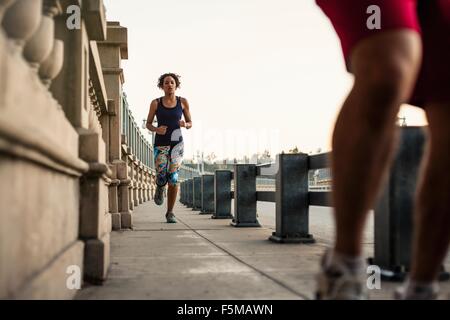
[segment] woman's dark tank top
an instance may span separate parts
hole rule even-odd
[[[184,140],[183,139],[180,128],[179,121],[182,119],[183,111],[180,97],[176,97],[177,102],[175,108],[168,108],[164,106],[162,98],[159,98],[156,112],[156,116],[158,124],[158,127],[163,125],[167,127],[166,134],[162,135],[156,134],[154,144],[156,146],[173,146]]]

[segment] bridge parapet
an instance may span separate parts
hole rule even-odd
[[[210,186],[209,175],[202,175],[203,189],[196,187],[195,179],[189,178],[182,182],[180,201],[187,206],[204,213],[212,213],[212,219],[232,219],[232,225],[236,227],[258,227],[256,207],[257,201],[275,202],[276,206],[276,229],[269,239],[278,243],[315,243],[313,235],[309,233],[309,206],[332,206],[330,185],[317,183],[316,170],[323,170],[320,181],[332,182],[329,160],[331,153],[312,155],[299,153],[297,154],[279,154],[275,163],[257,166],[250,164],[234,164],[234,170],[216,170],[214,175],[213,202],[214,211],[210,212],[211,203],[203,201],[199,207],[195,201],[200,198],[210,198]],[[401,139],[398,151],[388,179],[374,209],[375,230],[374,247],[375,256],[369,260],[382,268],[382,277],[394,280],[402,280],[410,267],[413,204],[418,172],[426,137],[423,127],[399,127]],[[444,271],[440,275],[440,279],[447,279],[450,275]],[[234,198],[234,215],[231,214],[231,204]],[[275,179],[269,184],[270,178]]]
[[[3,209],[0,213],[0,243],[11,243],[10,249],[0,251],[0,297],[37,298],[71,298],[75,292],[66,288],[67,269],[70,265],[79,266],[85,280],[98,284],[106,279],[110,261],[110,231],[132,227],[132,189],[139,188],[139,203],[148,200],[151,177],[149,146],[136,129],[132,138],[122,128],[124,114],[130,117],[123,105],[123,90],[124,76],[120,61],[128,58],[127,30],[117,22],[106,22],[103,0],[88,1],[81,8],[79,0],[11,0],[0,2],[0,71],[0,177],[13,182],[13,187],[2,186],[0,196]],[[80,23],[72,27],[68,21],[79,13]]]

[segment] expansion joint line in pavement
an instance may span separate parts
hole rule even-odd
[[[310,298],[303,294],[288,286],[282,282],[263,271],[246,262],[235,255],[226,249],[220,246],[198,232],[189,225],[183,221],[177,216],[177,220],[185,225],[188,229],[196,234],[220,250],[224,252],[239,262],[253,270],[269,279],[285,289],[298,296],[305,300],[310,300]]]

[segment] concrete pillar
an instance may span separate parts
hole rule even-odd
[[[71,299],[76,292],[65,287],[67,266],[76,265],[82,269],[85,243],[79,240],[80,198],[80,177],[90,170],[91,163],[80,159],[79,137],[78,132],[63,111],[63,107],[48,90],[46,80],[39,71],[31,69],[30,64],[37,68],[38,64],[56,67],[55,72],[59,71],[57,66],[63,57],[50,50],[55,42],[53,28],[48,28],[46,32],[36,32],[45,18],[46,26],[53,26],[50,13],[59,2],[41,1],[22,1],[19,7],[14,7],[19,1],[0,1],[1,16],[10,22],[0,26],[0,175],[2,182],[0,186],[0,299]],[[26,46],[24,51],[19,50],[18,40]],[[66,84],[66,91],[76,92]],[[109,182],[103,177],[97,181]]]
[[[66,8],[71,5],[79,5],[79,1],[68,0],[61,3],[64,14],[56,20],[56,37],[64,41],[64,65],[60,74],[52,83],[51,90],[55,99],[60,102],[67,117],[79,134],[79,147],[80,157],[89,163],[89,170],[82,178],[80,184],[80,238],[85,241],[84,278],[92,282],[101,282],[105,280],[109,264],[109,235],[112,217],[110,211],[114,214],[117,208],[117,202],[108,196],[115,197],[117,185],[112,172],[108,166],[107,147],[103,138],[107,133],[108,127],[100,127],[101,118],[108,113],[108,97],[113,90],[104,90],[108,85],[103,77],[101,58],[97,50],[97,42],[106,40],[106,24],[104,8],[102,1],[98,1],[90,6],[83,7],[80,29],[69,30],[66,25],[68,17]],[[110,193],[107,188],[113,188]]]
[[[200,210],[201,208],[201,177],[194,177],[193,180],[193,210]]]
[[[183,204],[185,204],[184,198],[185,196],[185,183],[184,181],[180,183],[180,202]]]
[[[128,187],[129,199],[129,207],[130,211],[133,211],[135,206],[134,205],[133,197],[134,183],[131,179]]]
[[[132,212],[129,207],[129,201],[130,203],[129,194],[129,186],[131,181],[128,175],[128,167],[126,162],[122,161],[116,165],[117,171],[120,183],[118,188],[119,194],[118,193],[119,199],[119,206],[121,229],[130,229],[133,227],[132,218]]]
[[[314,243],[315,241],[312,235],[309,234],[309,211],[308,188],[308,154],[281,154],[277,155],[278,171],[276,179],[276,231],[269,239],[272,241],[282,243]]]
[[[121,136],[120,123],[122,99],[122,86],[124,82],[124,78],[123,71],[121,67],[121,61],[128,58],[128,48],[127,29],[123,27],[117,22],[108,22],[107,27],[107,40],[98,43],[98,49],[101,57],[104,76],[108,98],[114,101],[113,110],[110,110],[109,126],[110,130],[110,161],[121,159]]]
[[[124,81],[123,71],[121,67],[121,61],[128,58],[127,29],[120,26],[119,22],[107,22],[107,38],[97,43],[98,53],[100,57],[103,77],[108,98],[108,112],[102,116],[101,121],[102,125],[105,129],[103,136],[108,145],[107,152],[107,160],[111,165],[116,166],[116,172],[121,171],[122,178],[118,177],[120,181],[118,185],[113,185],[109,188],[114,188],[110,194],[117,197],[117,203],[127,199],[123,194],[124,185],[126,186],[127,177],[123,172],[124,161],[122,159],[122,145],[121,122],[122,112],[121,108],[122,104],[122,88]],[[117,214],[113,217],[113,228],[117,230],[123,227],[130,227],[131,215],[129,210],[123,211],[124,205],[121,204]],[[129,215],[122,218],[122,212]],[[125,225],[121,224],[125,221]]]
[[[183,205],[187,206],[187,179],[184,181],[183,182],[183,196],[182,201]]]
[[[379,200],[375,207],[374,224],[374,238],[375,242],[374,249],[375,255],[374,259],[370,259],[370,263],[378,265],[382,270],[382,279],[396,281],[402,281],[410,270],[411,264],[413,224],[414,199],[422,157],[426,144],[427,136],[426,127],[400,127],[400,141],[396,156],[389,175]],[[449,274],[443,266],[439,275],[439,280],[449,280]]]
[[[210,174],[206,174],[201,176],[201,213],[204,214],[212,214],[214,211],[214,175]]]
[[[187,180],[187,207],[189,208],[193,208],[193,180],[192,178]]]
[[[212,218],[215,219],[230,219],[234,217],[231,214],[231,186],[232,172],[229,170],[215,170],[214,189],[214,206],[215,204],[214,212]]]
[[[100,158],[104,157],[104,146],[103,141],[98,134],[80,134],[80,157],[91,163],[89,172],[82,177],[80,185],[80,238],[85,241],[84,277],[88,281],[95,283],[105,281],[109,265],[110,248],[109,237],[112,216],[108,211],[108,191],[107,176],[111,174],[108,166],[100,161],[94,163],[93,158]]]
[[[120,183],[120,181],[117,177],[117,167],[113,165],[109,165],[109,167],[112,173],[112,180],[109,186],[109,211],[111,215],[112,223],[112,229],[115,230],[119,230],[121,229],[121,225],[119,209],[118,200],[118,187]]]
[[[130,152],[130,148],[128,148],[127,162],[128,176],[129,181],[128,188],[128,198],[129,204],[128,202],[129,210],[132,212],[134,209],[133,193],[134,183],[133,178],[134,174],[133,157]]]
[[[233,174],[235,188],[234,189],[234,217],[231,223],[232,226],[237,227],[260,227],[256,214],[257,203],[256,186],[256,166],[252,164],[235,164],[234,167],[234,176]]]

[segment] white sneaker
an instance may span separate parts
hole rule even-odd
[[[439,291],[439,285],[435,282],[429,285],[421,285],[423,286],[411,284],[410,280],[408,278],[405,283],[400,287],[395,290],[394,295],[395,300],[434,300],[438,299]]]
[[[316,299],[321,300],[363,300],[367,299],[366,285],[363,270],[363,266],[357,268],[357,271],[352,270],[343,263],[332,261],[332,250],[327,250],[322,259],[321,266],[321,270],[316,278],[317,284]]]

